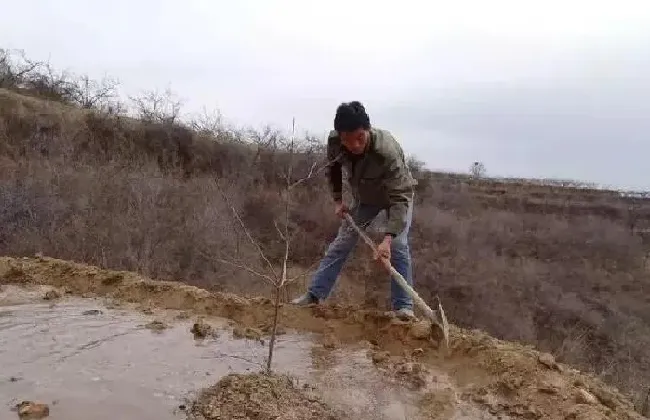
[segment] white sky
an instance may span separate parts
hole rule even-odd
[[[0,0],[0,47],[24,49],[31,59],[49,59],[56,67],[100,78],[105,72],[120,79],[126,95],[150,88],[170,87],[186,100],[185,112],[199,111],[203,106],[220,110],[230,122],[259,126],[269,123],[287,130],[294,115],[300,127],[322,137],[331,127],[336,106],[342,101],[359,100],[365,104],[374,124],[395,132],[407,152],[426,162],[430,168],[466,171],[473,160],[483,161],[491,175],[573,178],[621,187],[650,189],[650,177],[644,157],[650,155],[650,13],[649,1],[413,1],[396,2],[337,0],[322,2],[277,0],[199,1],[132,1],[59,0],[55,2]]]

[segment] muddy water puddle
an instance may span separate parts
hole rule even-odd
[[[224,375],[234,372],[260,371],[268,352],[268,340],[234,339],[226,320],[209,319],[214,326],[220,326],[218,336],[196,341],[190,332],[194,319],[176,320],[173,313],[146,315],[131,309],[107,307],[102,300],[66,297],[52,301],[43,300],[44,290],[37,288],[28,290],[5,285],[0,291],[0,404],[0,419],[19,418],[10,409],[22,400],[37,400],[50,405],[50,420],[105,420],[119,418],[123,420],[184,419],[183,407],[200,389],[214,384]],[[374,367],[363,350],[338,350],[332,354],[333,361],[324,366],[313,359],[314,344],[310,336],[289,333],[278,337],[274,359],[274,370],[291,374],[321,389],[323,399],[329,404],[343,409],[358,419],[389,419],[438,418],[418,416],[417,402],[420,394],[387,380]],[[462,409],[455,414],[439,418],[460,419],[485,418]],[[157,318],[169,323],[167,328],[157,332],[144,326]],[[442,385],[441,392],[454,392]]]

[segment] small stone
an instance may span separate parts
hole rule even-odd
[[[581,388],[576,391],[575,399],[578,404],[587,404],[592,405],[597,403],[597,401],[596,397],[587,391]]]
[[[423,354],[424,352],[425,351],[421,348],[417,348],[412,351],[412,356],[418,356]]]
[[[618,400],[615,394],[608,390],[600,388],[595,388],[590,390],[595,397],[605,406],[613,410],[618,406]]]
[[[21,420],[34,419],[41,419],[49,416],[49,408],[47,404],[40,403],[29,401],[23,401],[16,406],[19,416]]]
[[[395,312],[391,311],[385,311],[381,314],[381,318],[385,319],[386,320],[392,320],[397,318]]]
[[[378,364],[388,359],[390,355],[387,351],[371,351],[371,356],[373,363]]]
[[[552,369],[556,368],[557,364],[554,357],[551,354],[547,353],[541,353],[538,357],[538,361],[543,365],[550,369]]]
[[[431,335],[431,323],[426,320],[422,320],[412,324],[410,328],[410,333],[414,338],[419,339],[428,339]]]

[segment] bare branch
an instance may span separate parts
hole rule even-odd
[[[280,237],[283,241],[286,241],[288,239],[282,231],[279,226],[277,221],[274,220],[274,225],[276,228]]]
[[[316,168],[317,164],[318,163],[314,162],[311,167],[309,172],[306,178],[309,178],[313,176],[314,169]]]
[[[281,289],[285,284],[287,280],[287,265],[289,256],[290,248],[289,221],[291,199],[291,178],[293,162],[294,143],[295,133],[295,116],[292,121],[292,133],[289,154],[289,160],[286,179],[287,187],[285,201],[285,228],[283,236],[285,241],[285,252],[283,260],[282,272],[280,281],[276,286],[275,294],[274,313],[273,324],[269,347],[268,357],[266,366],[267,372],[271,372],[271,368],[273,356],[274,347],[277,335],[277,328],[279,313]]]
[[[287,264],[289,256],[290,246],[289,228],[290,202],[291,179],[293,162],[295,131],[295,118],[292,119],[292,133],[289,154],[289,160],[286,179],[287,185],[285,204],[285,229],[284,233],[285,243],[285,253],[283,261],[282,276],[280,287],[284,285],[287,279]]]
[[[226,203],[232,211],[234,216],[237,220],[249,240],[252,244],[257,250],[260,256],[266,263],[276,282],[279,282],[279,278],[271,262],[266,256],[258,243],[252,236],[235,208],[230,201],[228,197],[221,188],[218,181],[215,178],[214,182],[216,187],[220,194],[223,198]]]
[[[258,272],[243,264],[219,258],[215,260],[230,265],[234,267],[242,269],[252,274],[270,282],[270,283],[275,285],[276,281],[271,277],[265,274]]]
[[[329,161],[315,171],[316,161],[312,166],[307,176],[296,181],[287,187],[290,191],[297,186],[318,175],[326,169],[332,164],[339,160],[339,157],[338,157]]]

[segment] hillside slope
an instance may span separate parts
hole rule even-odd
[[[481,405],[487,413],[508,418],[541,419],[626,419],[641,419],[631,403],[615,390],[600,381],[557,362],[550,356],[528,347],[495,339],[481,332],[452,327],[449,351],[438,349],[433,343],[416,332],[417,324],[395,323],[378,311],[342,306],[299,308],[288,305],[281,308],[280,322],[283,327],[321,334],[323,339],[349,345],[364,340],[374,343],[375,349],[370,355],[381,365],[396,363],[398,368],[406,363],[417,363],[424,369],[433,368],[448,375],[453,379],[456,390],[454,396],[431,395],[423,397],[424,412],[439,420],[454,418],[454,405],[456,400],[468,400]],[[50,258],[4,258],[0,259],[0,284],[45,285],[61,288],[65,293],[90,297],[104,297],[161,308],[185,310],[194,315],[229,317],[243,327],[266,328],[273,310],[270,300],[265,298],[246,299],[232,294],[215,293],[174,282],[154,281],[129,272],[117,272]],[[389,356],[380,359],[371,355],[386,351]],[[395,369],[396,374],[405,375],[405,369]]]
[[[211,290],[251,295],[268,292],[268,285],[237,265],[261,272],[265,265],[232,215],[232,204],[273,263],[280,263],[284,248],[275,224],[283,219],[283,176],[288,160],[285,138],[272,133],[246,133],[221,128],[200,132],[178,124],[139,121],[125,115],[86,109],[0,89],[0,255],[31,256],[38,252],[58,258],[84,262],[105,268],[129,270],[158,279],[177,280]],[[466,178],[418,171],[419,185],[412,236],[416,289],[427,302],[439,295],[450,319],[461,327],[481,329],[498,338],[532,344],[555,355],[558,360],[592,371],[641,401],[649,387],[650,369],[650,273],[648,269],[650,205],[646,199],[625,197],[615,192]],[[314,266],[337,229],[323,175],[315,176],[293,191],[289,228],[294,232],[290,262],[297,271]],[[349,263],[333,298],[336,303],[363,303],[366,308],[385,308],[389,290],[385,274],[368,261],[366,248],[359,248]],[[321,162],[320,146],[305,142],[293,160],[295,179],[306,176],[314,163]],[[290,293],[297,293],[304,284],[293,284]],[[226,203],[220,191],[230,198]]]

